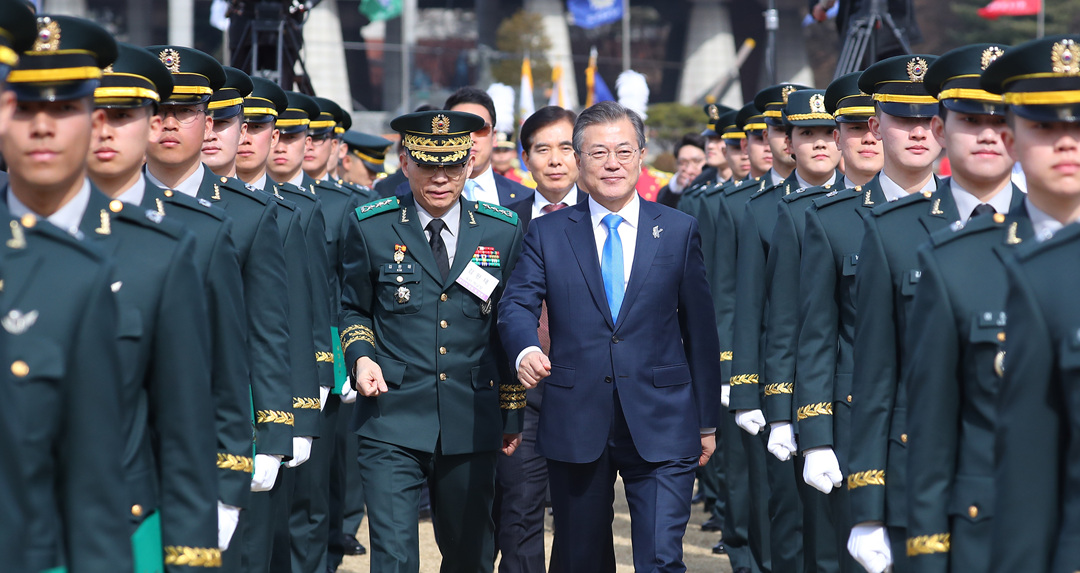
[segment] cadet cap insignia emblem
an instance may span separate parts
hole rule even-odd
[[[171,73],[180,73],[180,55],[175,49],[164,49],[159,54],[159,59]]]
[[[910,59],[907,65],[907,72],[910,82],[923,82],[928,66],[926,60],[920,57]]]
[[[1080,75],[1080,48],[1072,39],[1066,39],[1061,42],[1054,43],[1051,51],[1052,72],[1056,74],[1062,74],[1071,76]]]
[[[14,335],[22,334],[32,326],[36,321],[39,315],[38,311],[34,310],[24,314],[17,309],[13,309],[0,321],[7,332]]]
[[[59,49],[61,34],[61,30],[59,23],[46,16],[37,19],[38,32],[32,50],[36,52],[47,51],[55,51]]]
[[[719,111],[718,106],[714,104],[710,104],[708,107],[708,114],[710,118],[715,121],[719,119]]]
[[[789,95],[798,90],[793,86],[786,86],[782,88],[781,92],[783,105],[787,106]]]
[[[442,114],[437,114],[432,120],[432,135],[445,135],[449,134],[449,118]]]
[[[982,52],[980,65],[982,70],[985,70],[991,63],[1004,54],[1004,52],[999,46],[992,46],[987,48]]]
[[[824,96],[821,94],[814,94],[809,98],[809,102],[811,109],[811,113],[827,113],[824,101]]]

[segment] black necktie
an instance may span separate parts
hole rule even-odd
[[[449,262],[448,255],[445,244],[441,236],[441,232],[445,227],[445,222],[438,218],[434,218],[428,224],[426,228],[430,233],[429,244],[443,279],[447,278],[449,271]]]
[[[971,217],[972,218],[985,214],[991,214],[996,213],[996,209],[992,206],[984,203],[981,203],[975,207],[972,212]]]

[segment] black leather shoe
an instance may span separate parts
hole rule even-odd
[[[366,548],[353,536],[343,535],[342,545],[343,547],[343,553],[346,555],[363,555],[367,553]]]
[[[711,517],[701,525],[701,531],[714,532],[722,530],[722,525],[715,516]]]
[[[712,553],[719,555],[726,554],[726,549],[722,541],[720,541],[712,547]]]

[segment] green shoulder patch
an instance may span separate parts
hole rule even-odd
[[[517,213],[510,209],[482,201],[477,201],[477,212],[494,218],[502,220],[513,225],[518,225],[518,217]]]
[[[361,221],[376,214],[391,211],[396,211],[400,205],[398,198],[395,196],[374,201],[356,208],[355,210],[358,220]]]

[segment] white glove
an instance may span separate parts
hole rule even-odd
[[[724,408],[728,408],[730,404],[730,384],[721,384],[721,403]]]
[[[268,491],[273,488],[279,473],[280,465],[283,457],[279,455],[256,454],[254,460],[254,470],[251,485],[251,491],[256,492]]]
[[[223,551],[227,550],[229,546],[237,526],[240,512],[240,508],[233,506],[227,505],[219,500],[217,503],[218,525],[218,537],[219,549]]]
[[[354,387],[353,388],[351,377],[348,377],[341,394],[341,399],[342,403],[350,404],[355,402],[358,394]]]
[[[325,409],[327,399],[330,393],[331,389],[330,387],[320,386],[320,413]]]
[[[843,482],[843,477],[835,453],[831,447],[820,447],[807,450],[804,454],[804,460],[803,479],[805,483],[824,493],[828,494],[835,487],[839,488]]]
[[[770,431],[767,446],[769,452],[782,462],[790,460],[797,450],[792,424],[789,422],[770,423]]]
[[[889,569],[893,563],[889,537],[885,527],[881,522],[864,522],[854,526],[851,531],[847,545],[849,553],[870,573],[883,573]]]
[[[752,410],[737,410],[735,416],[735,421],[738,426],[751,435],[757,435],[766,425],[764,416],[762,410],[758,409]]]
[[[307,461],[310,457],[313,438],[309,436],[293,436],[293,456],[291,460],[285,464],[287,467],[292,468],[298,467]]]

